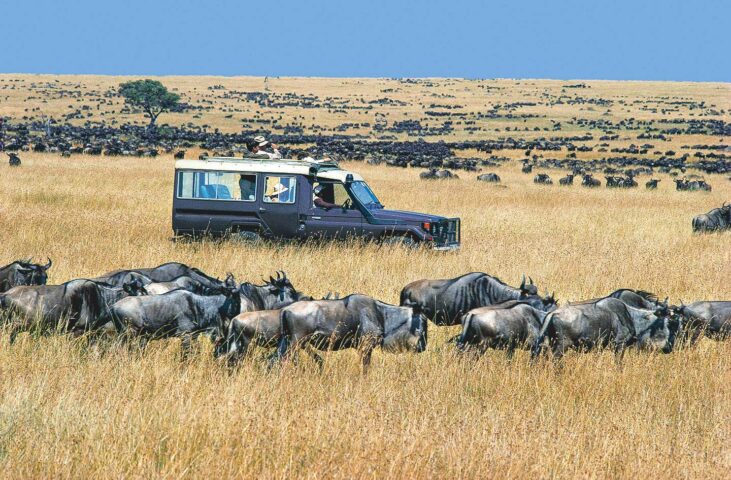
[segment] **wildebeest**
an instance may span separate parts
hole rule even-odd
[[[567,349],[589,350],[595,348],[612,346],[619,361],[626,347],[636,345],[642,348],[660,349],[665,353],[671,353],[680,328],[680,320],[671,317],[667,308],[660,307],[656,311],[633,308],[617,298],[608,297],[589,303],[570,304],[559,308],[547,315],[532,349],[532,356],[534,360],[541,352],[544,339],[548,338],[555,358],[561,358]]]
[[[303,347],[308,344],[319,350],[339,350],[347,348],[357,348],[361,355],[364,373],[368,370],[373,349],[378,346],[388,351],[412,351],[421,352],[426,348],[427,338],[427,320],[419,311],[410,307],[393,306],[364,295],[354,294],[338,300],[318,300],[297,302],[281,310],[280,319],[282,335],[278,348],[278,356],[280,360],[288,358],[294,349]]]
[[[539,297],[537,288],[533,283],[532,278],[527,284],[524,276],[519,288],[511,287],[495,277],[479,272],[474,272],[453,279],[435,280],[421,280],[413,282],[404,287],[400,294],[400,304],[404,306],[415,307],[438,325],[458,325],[462,315],[475,308],[496,304],[511,300],[518,300],[523,301],[538,309],[549,311],[557,306],[553,296]]]
[[[657,189],[658,185],[658,183],[662,180],[658,179],[650,179],[650,180],[646,182],[645,187],[646,185],[646,189],[651,190]]]
[[[176,289],[181,289],[189,291],[196,294],[205,295],[218,291],[218,289],[209,288],[190,277],[186,275],[184,275],[167,282],[153,282],[144,286],[148,294],[153,295],[160,295]]]
[[[601,183],[600,180],[595,179],[591,174],[584,174],[582,177],[582,186],[591,188],[598,187],[602,184]]]
[[[626,177],[609,176],[605,176],[606,182],[606,187],[611,188],[633,188],[638,186],[637,182],[634,179],[632,174],[628,173]]]
[[[681,306],[679,310],[681,314],[692,330],[696,330],[691,334],[695,337],[704,332],[708,336],[712,338],[723,339],[731,335],[731,301],[701,301]]]
[[[497,349],[506,349],[508,357],[512,357],[515,348],[530,348],[538,337],[543,321],[548,312],[538,310],[523,302],[512,300],[500,304],[477,308],[470,311],[462,317],[462,332],[457,341],[457,348],[462,351],[466,350],[469,346],[477,346],[480,354],[484,353],[488,348]]]
[[[575,174],[568,174],[568,175],[559,179],[559,184],[564,186],[573,185],[574,175]]]
[[[727,205],[724,201],[722,207],[714,209],[705,214],[701,214],[693,218],[692,223],[693,232],[712,232],[727,229],[731,229],[731,205]]]
[[[526,174],[530,174],[532,171],[533,166],[526,160],[524,160],[521,169],[522,173]]]
[[[29,260],[18,260],[0,268],[0,293],[4,292],[15,286],[26,285],[45,285],[47,281],[47,271],[51,268],[52,264],[50,258],[45,266],[33,263]]]
[[[712,189],[711,185],[703,180],[690,180],[686,178],[681,179],[675,179],[676,186],[676,190],[681,191],[697,191],[701,190],[710,192]]]
[[[477,177],[477,181],[482,181],[490,183],[499,183],[501,180],[499,176],[497,174],[493,173],[485,173],[487,174],[482,174]]]
[[[442,170],[432,169],[425,172],[420,172],[420,178],[429,180],[430,179],[455,179],[459,178],[457,175],[447,170]]]
[[[181,337],[184,357],[188,353],[191,339],[198,334],[205,333],[210,334],[216,341],[224,338],[225,323],[239,314],[241,301],[237,288],[221,286],[215,295],[203,296],[184,290],[173,290],[165,294],[125,298],[115,303],[111,308],[111,317],[118,332],[125,335],[136,335],[143,340],[171,337]]]
[[[276,279],[271,276],[263,285],[256,285],[249,283],[242,283],[239,288],[241,299],[241,312],[264,310],[273,310],[278,309],[304,299],[301,293],[297,292],[295,288],[287,277],[286,273],[278,271]]]
[[[11,327],[11,342],[19,332],[35,326],[41,331],[58,330],[81,333],[98,329],[110,320],[109,308],[118,301],[128,296],[144,294],[144,289],[140,283],[132,282],[119,287],[87,279],[76,279],[60,285],[18,286],[0,295],[0,309],[8,314]]]
[[[14,167],[21,166],[21,160],[19,156],[15,153],[14,152],[11,152],[7,153],[9,157],[9,166]]]
[[[536,175],[534,178],[534,183],[539,184],[551,185],[554,183],[553,182],[549,175],[544,173],[543,173]]]
[[[208,288],[214,289],[225,285],[231,287],[235,285],[235,283],[232,276],[228,276],[224,282],[210,276],[198,269],[178,262],[169,262],[153,268],[144,268],[124,270],[116,270],[105,274],[95,279],[96,280],[116,285],[120,285],[133,279],[138,279],[144,282],[144,278],[149,279],[146,283],[159,282],[169,282],[179,277],[187,276],[198,283]]]

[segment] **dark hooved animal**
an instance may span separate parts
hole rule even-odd
[[[700,178],[700,180],[683,178],[684,179],[675,179],[676,187],[676,191],[712,191],[712,186]]]
[[[116,285],[120,285],[132,279],[137,278],[141,280],[145,277],[150,281],[147,283],[158,282],[169,282],[179,277],[187,276],[205,287],[213,289],[223,286],[234,287],[235,283],[232,276],[228,276],[224,282],[210,276],[198,269],[178,262],[171,262],[152,268],[145,268],[111,271],[95,279],[97,280]]]
[[[280,360],[287,359],[299,348],[309,345],[318,350],[339,350],[349,348],[357,348],[361,355],[364,374],[369,368],[372,351],[378,346],[390,352],[407,351],[423,352],[427,343],[427,319],[414,308],[389,305],[364,295],[354,294],[338,300],[319,300],[298,302],[282,309],[280,318],[282,335],[278,348],[278,356]]]
[[[725,339],[731,336],[731,301],[701,301],[681,306],[679,311],[688,325],[688,329],[692,330],[691,337],[696,338],[703,333],[710,338],[721,339]]]
[[[658,179],[651,179],[645,183],[646,189],[651,190],[657,189],[658,185],[658,183],[662,180]]]
[[[605,298],[615,298],[620,300],[631,307],[650,310],[662,307],[667,307],[667,302],[660,302],[656,296],[652,293],[640,290],[626,289],[618,289],[606,296],[592,299],[584,300],[577,302],[569,302],[569,305],[575,305],[595,303]]]
[[[593,188],[601,186],[601,184],[600,180],[596,179],[590,174],[584,174],[582,177],[582,186],[586,187]]]
[[[457,347],[461,352],[475,346],[481,355],[488,349],[506,349],[509,359],[516,348],[530,348],[538,337],[544,319],[548,312],[536,309],[525,303],[518,301],[512,300],[500,304],[474,309],[465,314],[462,319],[462,332],[457,342]]]
[[[574,178],[574,174],[568,174],[568,175],[559,179],[559,184],[565,186],[573,185]]]
[[[543,343],[547,337],[555,359],[560,359],[568,349],[575,349],[584,351],[596,348],[613,347],[617,360],[621,360],[624,350],[629,346],[635,345],[641,348],[661,350],[665,353],[671,353],[682,322],[671,316],[668,309],[661,307],[656,310],[637,309],[616,298],[604,298],[596,302],[572,304],[562,307],[548,314],[544,321],[539,335],[532,348],[532,358],[539,357]]]
[[[502,182],[500,178],[497,174],[493,173],[485,173],[487,174],[482,174],[477,177],[477,180],[480,181],[491,183],[497,183]]]
[[[425,180],[438,179],[456,179],[460,177],[448,170],[442,170],[432,169],[425,172],[420,172],[420,178]]]
[[[176,289],[182,289],[201,295],[208,295],[217,292],[219,288],[211,288],[198,282],[189,276],[184,275],[167,282],[153,282],[144,286],[148,294],[153,295],[160,295]]]
[[[87,279],[76,279],[60,285],[18,286],[0,295],[0,309],[8,314],[11,327],[11,342],[20,331],[26,331],[34,327],[42,332],[59,331],[78,333],[97,330],[110,321],[110,307],[125,297],[145,294],[142,284],[137,281],[118,287]]]
[[[524,276],[520,287],[516,288],[509,286],[497,278],[480,272],[475,272],[451,279],[435,280],[421,280],[413,282],[404,287],[400,294],[400,302],[402,306],[415,307],[438,325],[456,325],[460,323],[462,315],[475,308],[502,303],[511,300],[521,300],[540,310],[549,311],[556,307],[556,303],[552,295],[544,297],[539,297],[537,288],[531,278],[528,284]]]
[[[25,261],[19,260],[0,268],[0,293],[4,292],[16,286],[27,285],[45,285],[47,281],[47,273],[53,264],[49,258],[46,265],[34,264],[30,259]]]
[[[538,184],[551,185],[553,184],[553,182],[549,175],[544,173],[543,173],[536,175],[534,178],[534,183]]]
[[[9,166],[14,167],[21,166],[21,162],[22,163],[20,158],[17,154],[13,152],[9,152],[8,154],[9,158]]]
[[[263,285],[256,285],[249,283],[242,283],[239,288],[241,299],[241,312],[264,310],[275,310],[291,304],[297,301],[311,299],[311,297],[307,297],[298,292],[288,278],[285,272],[278,271],[275,278],[271,276]]]
[[[533,166],[527,161],[523,161],[523,163],[521,169],[522,173],[527,174],[533,173],[532,172]]]
[[[188,354],[192,338],[202,333],[209,334],[214,340],[221,341],[224,337],[226,323],[240,313],[240,297],[237,288],[221,287],[215,295],[202,296],[185,290],[174,290],[164,294],[126,298],[119,301],[111,307],[111,316],[118,333],[130,336],[138,336],[145,342],[149,339],[173,337],[181,337],[184,357]]]
[[[692,227],[694,232],[713,232],[727,229],[731,229],[731,205],[729,205],[725,203],[719,208],[716,208],[705,214],[701,214],[693,218]]]

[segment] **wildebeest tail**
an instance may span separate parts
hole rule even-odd
[[[553,333],[555,329],[553,325],[553,313],[549,313],[545,318],[539,334],[534,343],[531,350],[531,359],[533,360],[537,358],[541,352],[543,343],[546,336]]]
[[[692,223],[692,228],[694,232],[696,232],[702,229],[701,219],[697,216],[693,218]]]

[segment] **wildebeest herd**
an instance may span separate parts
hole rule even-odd
[[[671,305],[648,292],[621,288],[604,297],[559,305],[553,295],[540,295],[532,279],[523,277],[520,287],[513,287],[486,273],[471,273],[447,280],[419,280],[406,285],[400,293],[400,305],[391,305],[365,295],[353,294],[340,298],[315,299],[296,290],[284,271],[258,285],[246,282],[239,284],[231,273],[222,281],[197,269],[174,261],[152,268],[116,270],[96,278],[74,279],[58,285],[46,285],[50,259],[45,266],[18,260],[0,269],[0,313],[13,343],[20,332],[87,334],[91,343],[103,333],[115,332],[126,343],[136,340],[143,347],[150,339],[181,337],[183,357],[188,357],[191,338],[205,333],[214,341],[214,355],[234,367],[254,345],[276,349],[271,361],[296,360],[298,351],[303,348],[321,367],[324,359],[316,352],[357,348],[367,372],[373,350],[423,352],[427,347],[428,319],[436,325],[462,325],[461,333],[456,337],[456,351],[484,353],[488,349],[505,349],[510,357],[517,348],[530,349],[533,360],[540,356],[546,341],[557,359],[569,349],[584,351],[597,348],[613,348],[619,361],[628,346],[671,353],[679,338],[693,344],[703,335],[721,339],[731,334],[731,301],[701,301],[686,305]]]

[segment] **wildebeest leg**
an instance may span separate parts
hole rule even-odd
[[[374,347],[372,346],[367,346],[362,355],[363,375],[367,375],[370,367],[371,358]]]
[[[618,343],[616,344],[614,349],[615,357],[615,362],[617,366],[621,368],[626,345],[622,342],[623,343]]]
[[[514,356],[514,354],[516,347],[515,342],[511,341],[507,343],[506,348],[506,356],[508,360],[508,361],[512,361]]]
[[[315,352],[314,347],[313,347],[309,345],[306,347],[306,351],[310,356],[316,363],[320,372],[321,374],[324,368],[324,360],[321,355]]]
[[[10,328],[9,335],[9,345],[13,345],[15,341],[20,330],[17,325],[13,324]]]
[[[188,332],[181,334],[181,360],[186,361],[189,359],[191,351],[192,334]]]

